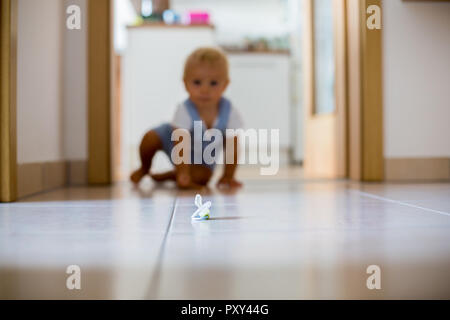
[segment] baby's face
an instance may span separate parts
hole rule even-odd
[[[226,76],[226,71],[224,67],[211,65],[203,63],[204,64],[199,64],[191,68],[187,74],[185,80],[184,79],[186,89],[190,95],[190,99],[199,107],[212,107],[217,106],[229,82]]]

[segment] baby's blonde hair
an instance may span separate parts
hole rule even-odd
[[[203,63],[207,63],[213,66],[223,67],[225,72],[226,79],[228,80],[229,76],[228,67],[228,60],[225,54],[220,50],[215,48],[207,47],[203,47],[197,49],[190,54],[185,62],[183,78],[185,80],[190,69],[199,64]]]

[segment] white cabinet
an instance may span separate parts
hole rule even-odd
[[[291,145],[290,140],[290,87],[289,66],[290,62],[289,55],[285,54],[267,53],[228,53],[230,65],[230,75],[231,81],[226,93],[226,95],[240,111],[244,119],[246,128],[267,129],[279,129],[280,141],[280,150],[284,155],[285,161],[288,149]]]

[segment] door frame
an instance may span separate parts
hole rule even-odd
[[[349,146],[348,155],[349,179],[359,181],[384,181],[383,104],[383,71],[382,56],[383,52],[382,41],[382,34],[383,26],[379,29],[368,30],[366,21],[369,15],[366,11],[370,5],[377,5],[381,10],[381,19],[383,23],[382,0],[346,0],[347,6],[348,68],[348,125],[347,129]]]
[[[336,107],[335,112],[328,114],[314,114],[315,105],[314,60],[314,27],[313,0],[304,0],[305,20],[305,93],[305,146],[305,162],[314,163],[305,169],[305,174],[315,177],[338,178],[346,177],[355,181],[382,181],[384,177],[382,69],[382,29],[369,30],[366,26],[367,14],[366,9],[371,5],[376,5],[382,8],[382,0],[333,0],[334,14],[334,20],[336,83],[335,91]],[[320,137],[321,152],[313,155],[315,137]],[[329,135],[330,130],[334,132],[334,136]]]
[[[382,0],[334,0],[343,5],[345,18],[345,33],[338,36],[345,38],[346,43],[345,52],[346,77],[345,86],[345,97],[339,96],[345,101],[344,106],[345,113],[340,114],[337,132],[340,136],[341,146],[339,157],[346,159],[338,166],[342,176],[358,181],[382,181],[384,177],[383,126],[382,71],[382,30],[367,30],[366,25],[367,14],[365,9],[370,5],[375,4],[382,8]],[[111,0],[89,1],[88,12],[89,20],[88,41],[88,113],[89,117],[88,136],[89,143],[88,166],[89,170],[88,179],[90,184],[108,184],[112,182],[112,149],[111,114],[113,99],[111,99],[113,78],[111,41],[112,35],[111,21],[112,7]],[[110,15],[95,14],[109,11]],[[96,63],[101,61],[101,67]],[[101,98],[95,96],[100,94]]]
[[[111,160],[112,156],[111,150],[112,137],[111,128],[112,80],[113,82],[112,67],[113,59],[111,58],[112,52],[112,21],[113,5],[112,0],[97,0],[93,1],[87,1],[87,19],[88,25],[87,36],[88,40],[87,47],[87,87],[88,97],[87,101],[88,127],[88,182],[90,185],[105,184],[110,184],[112,181]]]
[[[16,119],[17,101],[17,19],[18,15],[17,8],[17,1],[13,0],[0,0],[0,91],[1,95],[0,106],[0,202],[9,202],[17,200],[17,127]]]

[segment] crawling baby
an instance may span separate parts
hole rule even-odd
[[[203,129],[215,128],[222,132],[223,141],[219,144],[223,147],[225,159],[224,171],[218,182],[218,186],[231,188],[243,186],[240,182],[235,179],[238,155],[238,138],[236,134],[230,135],[225,129],[239,129],[243,127],[242,119],[239,112],[223,94],[229,84],[228,63],[226,56],[219,50],[214,48],[199,48],[189,55],[185,64],[183,80],[190,98],[178,105],[172,123],[165,123],[147,132],[142,139],[139,150],[141,167],[132,173],[130,180],[137,185],[145,175],[149,174],[152,179],[158,182],[168,180],[175,181],[178,187],[184,189],[199,189],[207,185],[211,178],[216,163],[203,160],[203,151],[211,144],[218,143],[214,138],[209,142],[201,141],[201,163],[193,160],[199,156],[194,154],[197,135],[193,135],[195,122],[201,121]],[[152,160],[157,151],[163,151],[171,160],[174,165],[174,170],[153,175],[150,171]],[[171,151],[183,140],[172,141],[172,132],[178,129],[183,129],[189,131],[192,143],[190,148],[182,148],[180,153]],[[184,152],[190,155],[188,162],[181,159],[186,159]]]

